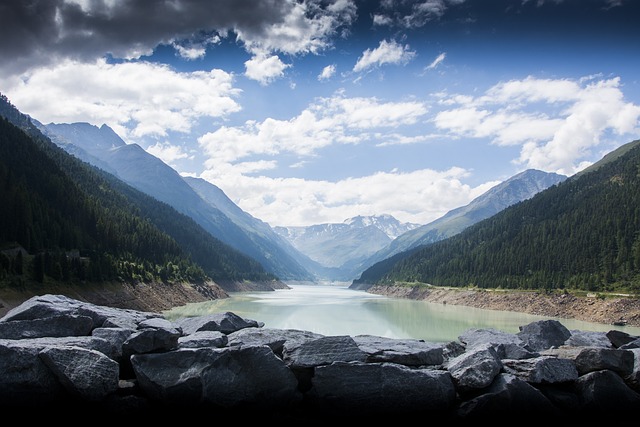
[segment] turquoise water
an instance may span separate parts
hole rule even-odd
[[[411,338],[434,342],[445,342],[456,340],[461,333],[471,328],[494,329],[515,333],[519,331],[519,327],[538,320],[556,319],[569,329],[606,332],[615,328],[633,335],[640,335],[640,328],[636,327],[609,325],[503,311],[490,310],[388,297],[350,289],[345,285],[310,285],[288,284],[292,288],[267,292],[231,293],[229,298],[190,304],[167,311],[163,313],[169,320],[229,311],[243,317],[262,322],[269,328],[305,330],[325,335],[372,335],[393,338]]]

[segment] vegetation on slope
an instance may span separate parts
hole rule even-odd
[[[2,95],[0,104],[0,129],[0,281],[16,285],[47,280],[70,282],[126,281],[199,282],[207,280],[273,280],[273,276],[265,272],[259,263],[217,240],[189,218],[170,207],[134,189],[111,175],[81,161],[60,149],[31,124],[27,116],[21,114]]]
[[[366,270],[356,282],[386,284],[397,282],[420,282],[440,286],[517,289],[579,289],[589,291],[615,291],[640,292],[640,147],[635,140],[624,154],[608,160],[590,172],[569,179],[468,228],[460,234],[422,248],[399,259],[388,268]]]

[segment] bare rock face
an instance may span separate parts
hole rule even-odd
[[[596,421],[599,417],[610,422],[640,406],[640,350],[635,344],[640,338],[619,332],[597,335],[568,330],[558,321],[540,321],[522,326],[517,334],[475,329],[464,332],[457,341],[439,343],[368,336],[325,336],[301,330],[264,328],[263,323],[228,312],[170,322],[156,313],[100,306],[57,295],[41,295],[24,302],[0,319],[0,410],[28,421],[65,419],[80,411],[89,411],[96,421],[167,421],[167,413],[179,418],[195,414],[219,420],[245,421],[335,422],[339,421],[394,422],[422,416],[454,421],[491,419],[498,415],[526,416],[527,421]]]

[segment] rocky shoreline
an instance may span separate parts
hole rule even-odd
[[[640,327],[640,298],[620,297],[575,296],[569,293],[558,293],[550,294],[527,291],[474,290],[417,286],[387,286],[375,285],[362,290],[372,293],[397,298],[406,298],[444,304],[460,305],[484,309],[510,311],[559,318],[572,319],[609,325],[619,324]],[[215,282],[209,282],[201,284],[170,284],[154,283],[126,284],[113,284],[105,286],[81,287],[70,286],[61,288],[53,287],[23,291],[0,289],[0,316],[4,315],[11,309],[39,293],[57,293],[88,302],[100,305],[153,312],[162,312],[181,305],[228,297],[227,289],[236,292],[259,291],[269,291],[289,288],[285,282],[277,281],[266,283],[242,282],[224,283],[225,289]]]
[[[280,281],[258,282],[241,281],[215,282],[211,281],[202,283],[115,283],[68,285],[57,284],[41,286],[31,286],[21,289],[6,287],[0,287],[0,316],[5,315],[8,311],[34,296],[41,294],[61,294],[69,297],[99,305],[152,312],[159,312],[190,303],[194,303],[223,298],[228,298],[228,292],[268,291],[289,288],[286,284]]]
[[[35,296],[0,318],[0,408],[5,416],[20,416],[21,421],[72,421],[76,415],[89,412],[92,419],[115,422],[182,420],[194,415],[213,421],[302,422],[314,425],[338,422],[407,422],[421,418],[446,422],[492,420],[497,416],[526,417],[527,422],[628,421],[629,413],[640,406],[640,338],[620,331],[596,332],[569,330],[556,320],[544,320],[521,326],[518,334],[472,328],[450,343],[434,343],[410,339],[394,339],[372,336],[329,336],[293,329],[268,329],[261,322],[228,312],[168,321],[161,314],[95,305],[59,295]]]
[[[372,285],[366,292],[392,297],[413,299],[445,304],[461,305],[484,309],[511,311],[550,317],[563,318],[610,325],[619,324],[633,326],[640,326],[640,298],[622,297],[575,296],[569,293],[548,293],[524,291],[476,290],[430,287],[424,286],[394,286]]]

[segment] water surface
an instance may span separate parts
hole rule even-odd
[[[167,319],[172,320],[183,317],[189,317],[230,311],[242,317],[262,322],[269,328],[306,330],[328,336],[337,335],[372,335],[393,338],[412,338],[435,342],[445,342],[456,340],[461,333],[471,328],[492,329],[513,333],[519,332],[519,327],[538,320],[556,319],[569,329],[606,332],[613,329],[621,330],[633,335],[640,335],[640,328],[636,327],[608,325],[504,311],[490,310],[388,297],[350,289],[344,284],[314,285],[288,284],[292,289],[249,293],[243,292],[230,293],[230,298],[190,304],[172,309],[163,313]]]

